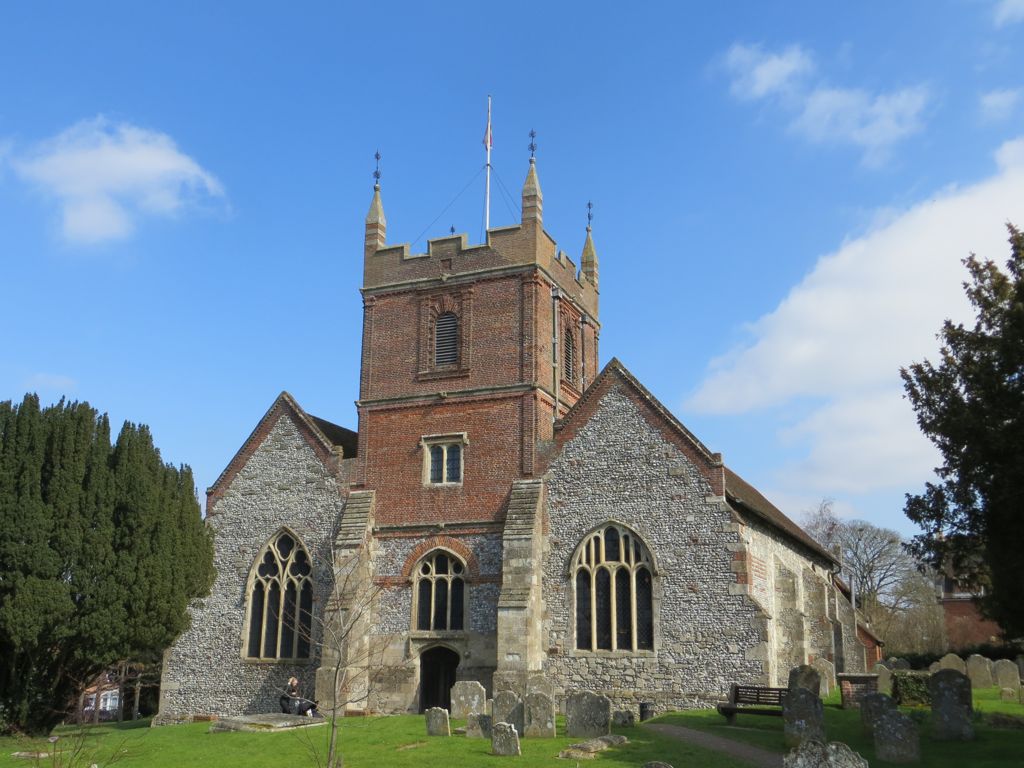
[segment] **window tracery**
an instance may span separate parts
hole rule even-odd
[[[248,596],[249,605],[246,656],[250,658],[267,659],[309,658],[311,654],[311,642],[313,595],[310,558],[302,544],[288,531],[280,531],[262,550],[250,577]]]
[[[455,631],[464,630],[466,592],[465,587],[465,564],[451,553],[443,550],[435,550],[422,559],[416,571],[415,582],[415,626],[417,630]]]

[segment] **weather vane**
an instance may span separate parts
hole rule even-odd
[[[450,234],[453,235],[455,234],[456,230],[456,229],[453,224],[451,227],[450,225]]]
[[[592,224],[593,216],[593,205],[591,201],[588,201],[587,206],[587,219],[588,223],[587,225],[587,229],[590,230]]]
[[[381,157],[381,153],[377,150],[374,155],[376,163],[375,171],[373,172],[373,176],[375,180],[375,186],[379,186],[379,182],[381,177],[380,164]]]
[[[528,146],[531,153],[531,159],[533,159],[537,148],[535,140],[537,135],[535,130],[531,129],[529,135],[531,140]]]

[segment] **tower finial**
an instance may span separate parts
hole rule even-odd
[[[591,231],[593,216],[593,205],[591,201],[588,201],[587,206],[587,232]]]
[[[536,142],[535,140],[537,135],[535,130],[531,129],[529,133],[530,141],[528,148],[530,151],[530,158],[532,162],[535,158],[535,152],[537,148]]]
[[[588,200],[587,207],[587,219],[586,236],[581,261],[581,271],[582,277],[588,281],[597,289],[598,287],[598,259],[592,237],[593,204]]]
[[[373,176],[375,181],[374,186],[375,189],[379,189],[380,185],[381,172],[380,169],[380,161],[382,156],[378,149],[375,153],[374,157],[376,162],[375,171],[374,169]]]

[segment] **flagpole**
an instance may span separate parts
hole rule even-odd
[[[487,127],[485,136],[486,160],[485,204],[485,237],[489,228],[490,190],[491,159],[491,96],[488,94]]]

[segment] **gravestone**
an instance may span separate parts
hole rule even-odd
[[[794,747],[807,740],[825,741],[823,706],[821,700],[816,694],[805,688],[798,687],[788,691],[783,697],[784,738],[787,746]]]
[[[874,740],[876,757],[880,760],[896,763],[915,763],[920,761],[920,738],[917,726],[910,717],[896,710],[885,711],[876,721],[874,729]]]
[[[555,707],[552,698],[542,692],[535,692],[527,695],[525,702],[525,724],[524,737],[529,738],[552,738],[556,737],[555,714]]]
[[[973,654],[967,658],[967,674],[971,680],[972,688],[988,688],[994,685],[991,669],[992,665],[990,660],[978,654]]]
[[[900,657],[891,657],[885,661],[887,661],[889,668],[893,671],[905,671],[911,669],[911,665],[907,660]]]
[[[466,733],[466,738],[485,738],[490,739],[492,736],[492,720],[490,715],[475,713],[471,713],[467,716]]]
[[[434,707],[426,710],[425,714],[426,728],[428,736],[450,736],[449,714],[446,708]]]
[[[609,734],[611,721],[611,702],[607,697],[588,691],[578,691],[569,695],[566,704],[566,727],[567,735],[571,737],[595,737]]]
[[[521,753],[518,733],[514,725],[506,722],[498,722],[493,725],[492,740],[492,754],[500,756],[519,756]]]
[[[932,738],[939,741],[969,741],[974,739],[972,691],[970,678],[954,669],[944,669],[932,675],[929,680],[931,699]]]
[[[892,671],[884,662],[880,661],[874,667],[873,672],[878,675],[877,682],[877,692],[884,693],[891,696],[892,690]]]
[[[1017,664],[1021,680],[1024,681],[1024,654],[1016,656],[1015,663]]]
[[[836,686],[835,667],[831,661],[819,657],[813,662],[813,666],[818,670],[821,682],[821,696],[828,696]]]
[[[930,664],[928,670],[930,674],[934,674],[942,669],[940,662],[937,661]]]
[[[1006,659],[1002,659],[994,662],[992,666],[992,671],[995,685],[1001,688],[1008,688],[1019,690],[1021,686],[1021,679],[1019,671],[1015,662]]]
[[[1000,701],[1016,702],[1020,700],[1020,691],[1010,688],[1000,688]]]
[[[629,710],[617,710],[612,713],[612,721],[614,725],[624,727],[634,727],[636,718],[633,711]]]
[[[543,693],[553,700],[556,700],[556,694],[555,685],[552,679],[543,675],[533,675],[528,678],[527,682],[526,691],[527,695],[531,693]]]
[[[820,675],[818,671],[815,667],[808,665],[800,665],[790,669],[788,680],[788,690],[792,691],[799,687],[811,691],[815,696],[819,696],[820,692]]]
[[[862,731],[867,735],[873,734],[875,724],[882,713],[887,711],[894,710],[897,706],[891,697],[882,693],[871,693],[862,698],[860,707]]]
[[[484,713],[486,704],[486,692],[483,686],[477,681],[460,681],[453,685],[451,691],[451,717],[455,719],[465,719],[471,712]]]
[[[939,660],[940,667],[943,669],[953,669],[963,674],[967,674],[967,669],[966,664],[963,659],[956,654],[952,653],[948,653]]]
[[[497,693],[493,700],[491,716],[493,724],[507,723],[515,727],[517,735],[525,732],[525,714],[523,702],[517,694],[509,689]]]
[[[783,757],[783,768],[869,768],[869,762],[845,744],[840,742],[832,742],[827,744],[813,740],[807,740]]]

